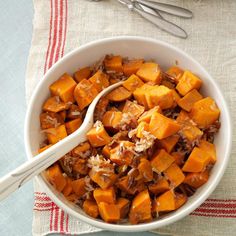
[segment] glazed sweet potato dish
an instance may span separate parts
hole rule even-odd
[[[40,121],[45,139],[39,148],[40,153],[72,133],[80,127],[85,116],[87,108],[99,92],[110,85],[123,80],[123,86],[117,88],[101,99],[97,105],[94,116],[95,122],[93,127],[87,134],[87,141],[80,144],[47,169],[46,173],[49,181],[55,188],[69,200],[80,206],[89,216],[101,219],[109,223],[118,223],[126,220],[133,224],[148,222],[162,215],[180,208],[197,189],[207,182],[213,166],[217,160],[214,142],[214,136],[220,127],[219,117],[221,112],[213,99],[202,94],[200,89],[204,85],[201,79],[190,71],[174,66],[165,71],[155,62],[142,59],[129,59],[118,56],[108,55],[94,65],[81,68],[72,75],[65,73],[49,87],[51,95],[43,105]]]

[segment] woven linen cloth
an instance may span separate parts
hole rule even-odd
[[[106,0],[99,2],[94,2],[82,0],[34,0],[35,14],[33,24],[33,35],[26,76],[26,97],[28,101],[35,87],[48,69],[62,56],[81,45],[94,40],[112,36],[129,35],[144,36],[162,40],[181,48],[199,61],[210,73],[219,84],[231,109],[233,126],[236,127],[236,81],[235,77],[236,71],[236,1],[226,1],[220,0],[210,1],[195,1],[191,0],[181,1],[165,1],[192,10],[195,18],[189,20],[173,17],[168,17],[181,26],[189,33],[189,37],[185,40],[174,37],[160,30],[135,13],[130,11],[115,0]],[[222,180],[210,198],[189,216],[169,226],[158,229],[154,232],[165,234],[186,236],[191,235],[236,235],[236,136],[234,132],[233,141],[233,147],[230,162]],[[59,209],[44,192],[41,186],[35,180],[35,202],[33,212],[33,225],[32,229],[33,235],[44,235],[51,233],[79,234],[100,231],[100,230],[75,219]]]

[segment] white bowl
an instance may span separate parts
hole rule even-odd
[[[213,191],[219,182],[224,172],[227,165],[230,153],[232,137],[231,130],[231,122],[229,112],[224,98],[216,82],[200,64],[191,57],[181,50],[173,46],[163,42],[151,39],[139,37],[116,37],[95,41],[80,47],[68,54],[56,63],[44,76],[35,90],[28,108],[25,125],[25,145],[28,158],[32,158],[36,154],[39,147],[40,139],[40,127],[39,116],[41,112],[42,104],[49,95],[49,85],[60,77],[64,72],[72,73],[80,67],[91,65],[106,54],[117,54],[131,58],[135,58],[154,59],[161,67],[165,69],[173,65],[178,61],[179,66],[190,70],[201,78],[204,83],[202,90],[203,94],[214,98],[221,111],[220,122],[221,120],[221,128],[215,139],[218,160],[212,170],[208,182],[196,191],[194,195],[190,197],[186,204],[179,209],[149,223],[145,223],[136,225],[122,224],[109,224],[90,217],[84,213],[81,209],[68,202],[63,196],[56,191],[42,174],[36,177],[38,181],[47,193],[56,204],[68,213],[81,220],[87,223],[97,227],[112,231],[127,232],[143,231],[150,230],[168,225],[186,216],[196,209],[200,204],[204,202]]]

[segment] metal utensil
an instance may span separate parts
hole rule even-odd
[[[147,12],[147,8],[141,9],[143,8],[136,2],[134,2],[130,0],[117,0],[124,5],[125,5],[131,10],[133,10],[149,21],[154,24],[161,29],[175,36],[182,38],[187,38],[188,35],[187,34],[183,29],[173,23],[166,20],[161,17],[158,17],[153,11],[149,10],[149,12]]]

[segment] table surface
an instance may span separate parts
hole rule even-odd
[[[33,8],[32,0],[13,0],[9,1],[0,1],[0,7],[3,11],[0,15],[0,66],[0,79],[1,83],[0,90],[0,121],[1,119],[0,128],[0,172],[2,176],[22,163],[26,160],[26,156],[24,146],[24,119],[26,111],[25,94],[25,89],[24,84],[27,62],[31,41],[32,32]],[[32,219],[33,197],[33,189],[32,180],[19,190],[0,203],[0,236],[23,235],[32,235]],[[104,235],[109,236],[120,236],[129,235],[124,233],[103,232],[92,235],[100,236]],[[136,236],[144,235],[144,233],[135,233]],[[145,235],[154,235],[150,233],[145,233]]]

